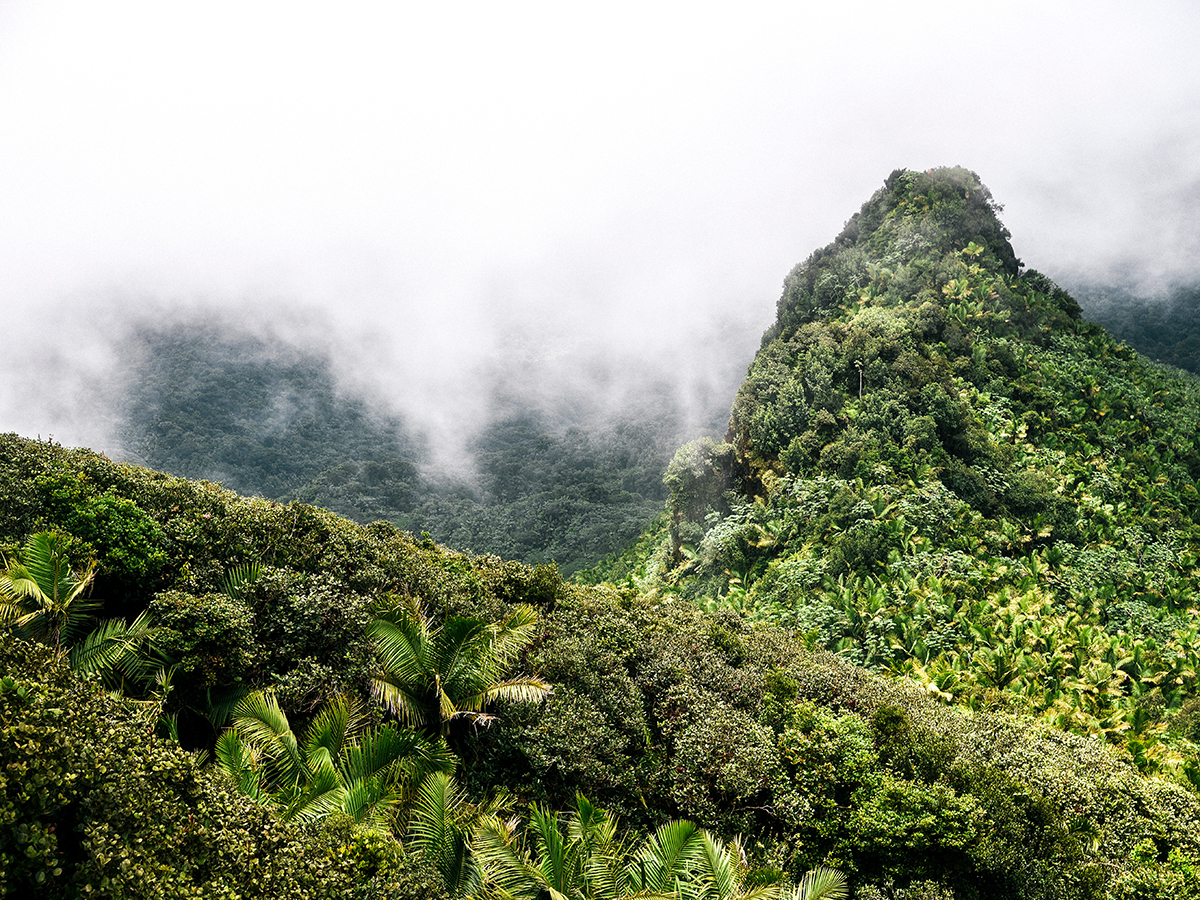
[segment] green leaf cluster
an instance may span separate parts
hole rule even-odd
[[[0,651],[0,755],[0,895],[63,898],[84,896],[268,898],[283,897],[437,897],[440,887],[394,843],[368,840],[342,820],[311,826],[288,823],[238,793],[230,782],[176,745],[153,737],[156,709],[109,696],[91,682],[71,674],[49,648],[7,639]]]

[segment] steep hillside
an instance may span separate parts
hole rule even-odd
[[[859,897],[1196,897],[1200,803],[1186,786],[1147,777],[1097,739],[1071,737],[1006,712],[955,708],[917,682],[875,676],[829,654],[809,652],[794,634],[631,591],[570,586],[553,570],[452,553],[381,523],[363,527],[298,503],[281,505],[9,435],[0,439],[0,544],[11,563],[30,533],[48,528],[63,537],[77,573],[90,558],[98,567],[93,618],[148,616],[152,631],[106,627],[110,641],[76,637],[63,655],[7,634],[0,650],[0,888],[10,896],[401,897],[538,896],[551,870],[545,828],[556,828],[573,864],[560,872],[566,896],[622,896],[650,884],[670,840],[699,835],[660,892],[683,900],[714,877],[713,898],[734,900],[752,890],[768,900],[816,866],[836,866]],[[511,662],[551,684],[543,702],[493,704],[490,728],[456,718],[431,739],[405,730],[372,699],[379,676],[410,683],[376,638],[379,618],[400,608],[419,609],[420,670],[436,672],[446,691],[480,648],[466,637],[506,634],[520,616],[524,648]],[[386,748],[427,747],[415,764],[438,769],[413,782],[412,768],[341,789]],[[368,741],[343,752],[328,734],[349,724],[349,710]],[[599,845],[585,848],[576,835],[587,806],[579,791],[610,814],[586,812]],[[208,764],[178,747],[211,747],[221,734]],[[386,803],[387,814],[364,818],[362,804]],[[624,879],[602,894],[602,870]],[[549,810],[577,810],[557,826]]]
[[[1038,272],[1022,271],[988,190],[966,169],[894,173],[830,245],[812,254],[787,277],[774,322],[737,396],[726,443],[698,442],[680,450],[668,471],[671,516],[658,538],[603,571],[799,630],[813,648],[826,648],[873,670],[906,673],[921,680],[934,695],[973,706],[1030,710],[1067,729],[1101,735],[1127,749],[1144,769],[1198,779],[1196,746],[1200,528],[1200,382],[1184,373],[1150,365],[1082,316],[1073,299]]]

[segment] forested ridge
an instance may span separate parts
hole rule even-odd
[[[1197,779],[1194,739],[1197,570],[1200,381],[1180,371],[1149,364],[1083,317],[1073,299],[1038,272],[1021,272],[987,190],[962,169],[897,173],[834,241],[791,273],[777,318],[736,399],[727,443],[697,442],[681,449],[668,471],[671,515],[660,536],[605,568],[606,573],[800,630],[810,642],[875,670],[908,674],[949,699],[976,706],[993,703],[1039,714],[1062,728],[1103,736],[1132,754],[1142,768]]]
[[[645,375],[635,407],[612,414],[562,397],[537,409],[486,380],[479,390],[494,392],[487,419],[467,443],[465,457],[454,471],[442,471],[418,426],[339,383],[328,355],[228,327],[190,321],[169,322],[132,328],[122,353],[134,361],[127,379],[117,438],[123,458],[172,474],[218,482],[235,491],[283,502],[301,500],[363,523],[385,519],[415,533],[427,532],[444,544],[533,563],[554,562],[568,575],[628,545],[659,511],[667,494],[660,477],[685,427],[673,386]]]
[[[746,898],[1200,897],[1200,768],[1196,652],[1200,382],[1144,361],[1081,317],[1077,303],[1048,279],[1021,267],[988,190],[968,170],[896,171],[836,238],[789,274],[773,324],[735,399],[727,438],[684,445],[666,469],[667,512],[627,550],[569,582],[554,568],[453,551],[384,521],[361,525],[298,501],[280,503],[15,436],[0,437],[0,606],[7,626],[0,680],[0,869],[7,894],[44,896]],[[534,477],[498,465],[495,491]]]

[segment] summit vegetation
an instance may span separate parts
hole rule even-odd
[[[631,546],[567,581],[556,567],[454,551],[384,520],[362,525],[297,500],[282,503],[12,435],[0,437],[0,891],[12,896],[570,898],[970,900],[974,898],[1183,898],[1200,896],[1200,698],[1197,691],[1197,562],[1200,552],[1200,382],[1119,345],[1047,277],[1022,268],[990,194],[971,171],[894,172],[834,241],[795,268],[735,402],[726,439],[686,443],[665,468],[666,511]]]

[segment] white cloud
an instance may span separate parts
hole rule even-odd
[[[1006,208],[1018,255],[1045,272],[1114,264],[1179,275],[1195,264],[1199,64],[1190,43],[1200,19],[1195,4],[1019,3],[980,9],[949,3],[761,4],[733,15],[682,4],[513,4],[34,2],[8,2],[0,13],[0,309],[35,357],[55,315],[78,343],[94,342],[122,308],[207,302],[235,321],[251,308],[312,307],[325,311],[342,340],[371,343],[344,364],[368,361],[384,390],[446,407],[470,387],[454,377],[503,351],[515,317],[561,339],[583,335],[666,357],[672,341],[701,340],[709,321],[770,321],[780,283],[791,265],[826,243],[893,168],[961,164],[976,170]],[[0,428],[34,431],[73,415],[23,403],[9,378],[0,393]]]

